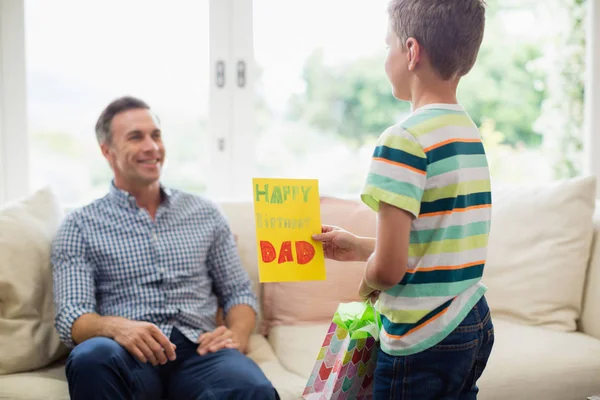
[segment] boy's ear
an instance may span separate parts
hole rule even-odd
[[[408,64],[408,68],[410,71],[414,71],[416,67],[420,60],[420,46],[416,39],[412,38],[408,38],[405,45],[407,50]]]

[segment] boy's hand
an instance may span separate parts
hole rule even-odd
[[[363,279],[360,284],[358,292],[360,298],[364,300],[369,300],[373,303],[375,303],[380,295],[380,291],[373,288],[367,285]]]
[[[341,228],[335,226],[323,225],[321,234],[312,235],[313,240],[322,242],[325,256],[327,258],[338,261],[366,261],[372,251],[366,248],[365,244],[362,239],[351,233]]]

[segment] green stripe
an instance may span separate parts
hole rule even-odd
[[[388,177],[373,173],[369,173],[367,179],[367,184],[379,188],[388,192],[410,197],[419,203],[423,195],[423,189],[408,182],[396,180]],[[420,176],[416,172],[406,171],[415,175]]]
[[[457,155],[429,164],[427,168],[427,176],[431,177],[453,171],[460,168],[475,168],[488,167],[487,159],[485,154],[477,154],[473,155]]]
[[[447,115],[466,115],[464,111],[451,110],[445,109],[430,109],[421,113],[415,114],[411,116],[406,120],[402,124],[402,128],[407,129],[419,125],[425,122],[434,118],[441,117]]]
[[[398,285],[384,292],[390,296],[399,297],[409,297],[413,298],[418,297],[447,296],[456,296],[472,286],[481,280],[481,278],[475,278],[473,279],[464,281],[454,282],[420,284]]]
[[[432,311],[430,310],[398,310],[380,306],[380,314],[384,315],[388,319],[393,323],[415,323],[419,321],[424,317]]]
[[[381,144],[381,145],[403,151],[417,157],[427,159],[421,145],[416,142],[397,135],[387,135]]]
[[[384,190],[384,189],[367,184],[361,195],[361,198],[364,203],[377,212],[379,211],[379,201],[382,201],[408,211],[418,217],[420,202],[414,198],[410,196],[399,194]]]
[[[465,126],[473,127],[474,125],[471,119],[464,113],[458,114],[447,114],[432,118],[430,118],[405,130],[407,130],[416,137],[422,136],[438,129],[450,126]]]
[[[406,273],[402,279],[401,284],[425,284],[432,283],[455,282],[467,280],[482,276],[484,268],[484,263],[459,269],[449,270],[417,271],[414,273]]]
[[[418,243],[409,245],[409,257],[446,253],[454,253],[486,247],[488,243],[489,234],[482,234],[480,235],[472,236],[460,239],[451,239],[427,243]]]
[[[429,202],[452,197],[456,197],[460,195],[467,195],[472,193],[489,192],[491,191],[491,185],[490,180],[479,180],[475,181],[467,181],[442,187],[425,190],[422,200],[424,202]]]
[[[444,228],[416,231],[411,231],[410,236],[410,244],[418,244],[453,239],[460,239],[472,236],[480,235],[489,233],[490,227],[490,221],[483,221],[479,222],[474,222],[463,226],[457,225]]]

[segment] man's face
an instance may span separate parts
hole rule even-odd
[[[158,181],[161,174],[161,169],[165,159],[165,150],[158,122],[151,112],[146,109],[133,109],[118,114],[113,118],[111,126],[112,143],[101,145],[102,152],[114,171],[116,181],[121,182],[126,185],[148,185]]]
[[[392,86],[394,98],[395,97],[400,100],[410,101],[410,76],[408,66],[408,54],[400,40],[393,30],[389,23],[386,38],[386,42],[388,49],[388,53],[385,62],[385,70],[388,78]]]

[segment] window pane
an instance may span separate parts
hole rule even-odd
[[[255,58],[259,73],[257,110],[258,122],[257,169],[260,176],[304,177],[319,178],[321,194],[341,195],[357,193],[363,185],[375,135],[384,129],[385,124],[405,114],[409,107],[394,101],[383,71],[387,17],[386,10],[387,0],[369,0],[353,1],[339,0],[291,2],[272,0],[254,0],[254,22]]]
[[[205,150],[207,138],[206,126],[208,103],[208,17],[208,0],[129,1],[26,0],[26,29],[28,97],[28,119],[31,153],[31,178],[33,188],[50,184],[66,204],[82,204],[105,194],[113,174],[101,154],[95,138],[94,126],[101,111],[114,98],[124,95],[133,95],[146,101],[157,113],[161,120],[167,156],[163,177],[166,184],[197,192],[204,192],[208,158]]]
[[[259,142],[256,148],[259,173],[264,176],[318,177],[323,194],[356,195],[362,188],[375,138],[387,127],[403,119],[409,112],[409,104],[393,99],[383,67],[386,52],[384,40],[387,24],[387,0],[309,0],[301,2],[283,2],[275,0],[254,0],[254,24],[255,56],[259,71],[257,109]],[[486,33],[476,66],[459,87],[459,102],[465,107],[481,130],[491,166],[492,180],[501,183],[544,181],[578,173],[580,167],[571,160],[577,160],[580,149],[583,91],[582,82],[584,43],[579,39],[581,11],[561,0],[550,0],[546,2],[503,0],[487,0]],[[565,160],[560,147],[570,149],[570,160]]]

